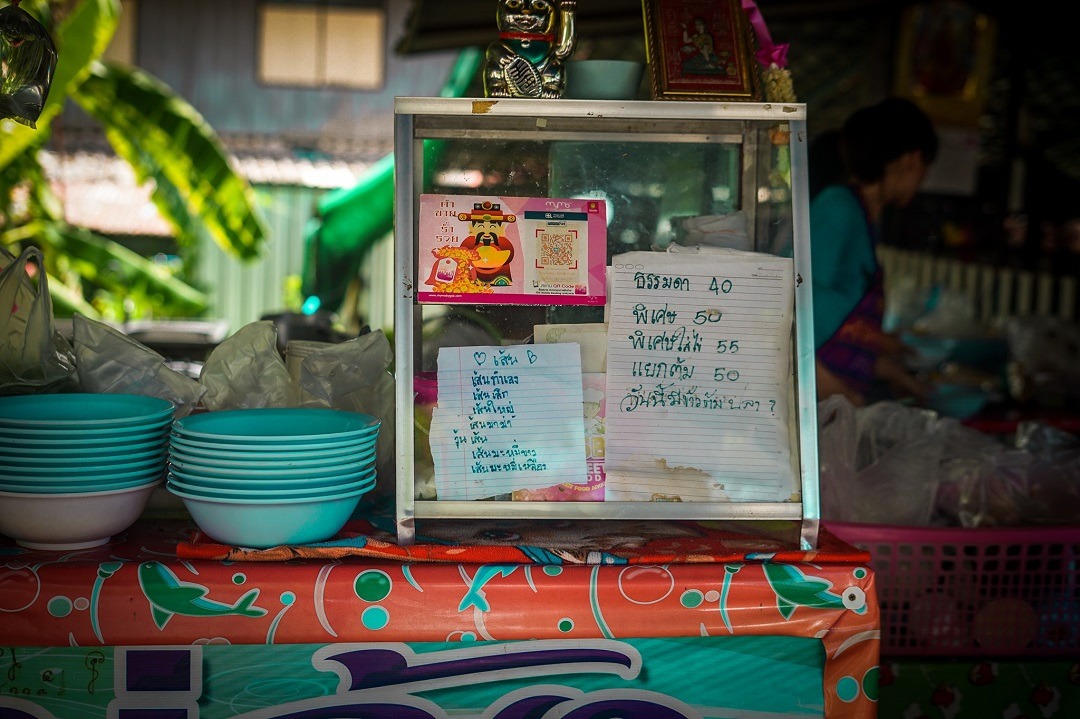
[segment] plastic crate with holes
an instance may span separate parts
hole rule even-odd
[[[1080,527],[1030,528],[926,528],[835,522],[826,522],[828,529],[846,542],[870,552],[881,612],[882,655],[888,657],[912,656],[1047,657],[1080,655]]]

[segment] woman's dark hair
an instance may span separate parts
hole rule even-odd
[[[840,141],[843,158],[850,175],[856,180],[864,182],[874,182],[882,178],[887,164],[912,151],[919,151],[928,165],[935,158],[938,148],[938,136],[929,118],[914,102],[898,97],[889,97],[873,105],[862,108],[851,114],[842,127]]]

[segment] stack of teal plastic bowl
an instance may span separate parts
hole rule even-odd
[[[375,416],[340,410],[304,407],[225,410],[194,415],[174,421],[169,450],[168,490],[180,498],[197,526],[213,540],[242,547],[258,548],[323,541],[334,536],[351,516],[362,496],[374,488],[376,481],[375,457],[380,422]]]
[[[67,393],[0,397],[0,531],[26,548],[58,550],[82,549],[107,543],[114,534],[128,528],[141,514],[155,487],[163,480],[166,468],[169,429],[175,408],[168,400],[129,394]]]

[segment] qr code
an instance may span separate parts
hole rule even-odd
[[[557,266],[567,267],[573,264],[575,257],[573,236],[565,234],[543,233],[539,239],[540,246],[539,251],[539,264],[546,267]]]

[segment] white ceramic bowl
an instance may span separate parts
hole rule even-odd
[[[92,492],[65,494],[44,494],[0,492],[0,532],[25,548],[61,551],[89,548],[107,543],[113,535],[128,528],[138,519],[155,488],[161,485],[163,480],[130,488],[104,492]]]

